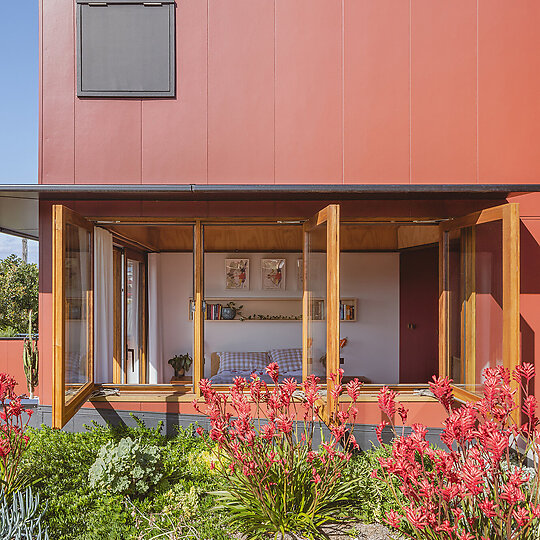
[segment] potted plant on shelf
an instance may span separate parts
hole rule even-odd
[[[241,310],[244,305],[236,306],[235,302],[230,301],[227,305],[222,307],[221,314],[222,319],[227,320],[231,320],[235,319],[236,315],[240,316],[242,318],[241,314]]]
[[[175,382],[181,380],[181,379],[189,369],[191,366],[193,361],[189,353],[181,355],[176,355],[172,358],[167,361],[173,367],[174,371],[174,375],[170,382]]]

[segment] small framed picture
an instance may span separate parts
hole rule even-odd
[[[268,290],[285,290],[286,276],[286,259],[261,259],[262,281],[262,288]]]
[[[249,259],[225,259],[225,289],[249,289]]]

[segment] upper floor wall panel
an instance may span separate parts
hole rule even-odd
[[[537,46],[540,8],[537,0],[268,0],[176,0],[176,96],[171,98],[77,98],[76,11],[75,0],[41,0],[41,80],[40,181],[44,183],[209,184],[361,184],[540,183],[540,50]]]

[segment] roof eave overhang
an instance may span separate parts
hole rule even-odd
[[[245,185],[241,184],[229,185],[188,184],[184,185],[157,184],[153,185],[132,184],[128,185],[117,184],[53,185],[0,185],[0,197],[27,198],[46,200],[323,200],[402,199],[483,199],[504,198],[527,193],[540,191],[540,184],[323,184]]]

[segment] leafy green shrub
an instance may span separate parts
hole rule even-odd
[[[103,503],[103,496],[98,492],[91,489],[88,482],[88,470],[97,457],[99,449],[109,440],[114,440],[113,431],[98,427],[84,433],[70,433],[42,426],[41,430],[29,429],[30,443],[22,465],[37,481],[33,488],[39,492],[42,501],[47,504],[44,517],[48,527],[51,539],[60,540],[74,540],[76,531],[80,532],[82,539],[89,529],[88,518],[94,508],[99,508]]]
[[[43,512],[39,513],[39,495],[34,495],[30,487],[23,491],[19,491],[13,494],[9,503],[4,493],[0,497],[0,538],[14,540],[48,540],[48,536],[46,527],[42,527],[42,523]]]
[[[209,446],[204,438],[196,436],[194,427],[179,428],[169,438],[163,434],[161,425],[150,428],[134,416],[136,427],[106,427],[95,425],[80,433],[70,433],[43,426],[39,429],[29,429],[30,443],[22,465],[37,481],[33,487],[40,494],[41,507],[51,540],[133,540],[143,538],[136,524],[136,515],[140,512],[146,516],[164,513],[168,522],[177,524],[188,523],[194,539],[230,540],[230,535],[225,524],[227,516],[223,512],[215,510],[215,497],[209,493],[223,488],[218,477],[209,470],[211,456],[207,451],[203,460],[198,459]],[[91,488],[88,479],[89,470],[104,445],[111,441],[116,444],[127,436],[143,444],[155,446],[161,450],[163,478],[157,485],[143,496],[134,499],[131,506],[127,505],[124,497],[99,488]],[[187,508],[179,500],[182,495],[197,493],[197,500]],[[189,522],[183,515],[187,510],[190,516]],[[133,505],[138,509],[134,516]]]
[[[14,337],[18,335],[18,333],[16,329],[10,326],[9,326],[5,328],[0,328],[0,337],[5,338]]]
[[[348,479],[352,479],[356,488],[352,494],[356,516],[360,521],[369,523],[380,522],[384,519],[387,512],[398,508],[394,495],[388,485],[378,478],[372,478],[372,470],[379,468],[379,458],[386,459],[391,455],[390,447],[382,445],[365,452],[352,458],[344,477]],[[397,488],[397,482],[395,484]]]
[[[130,438],[124,438],[117,444],[111,441],[107,443],[100,449],[97,459],[90,468],[88,477],[92,488],[98,488],[115,494],[134,495],[138,496],[146,493],[162,479],[163,475],[161,468],[159,447],[153,446],[146,446]]]
[[[27,328],[27,314],[29,310],[33,310],[33,330],[37,332],[38,296],[38,266],[34,263],[26,263],[20,258],[13,254],[0,260],[0,329],[5,330],[11,328],[17,333],[24,334]]]

